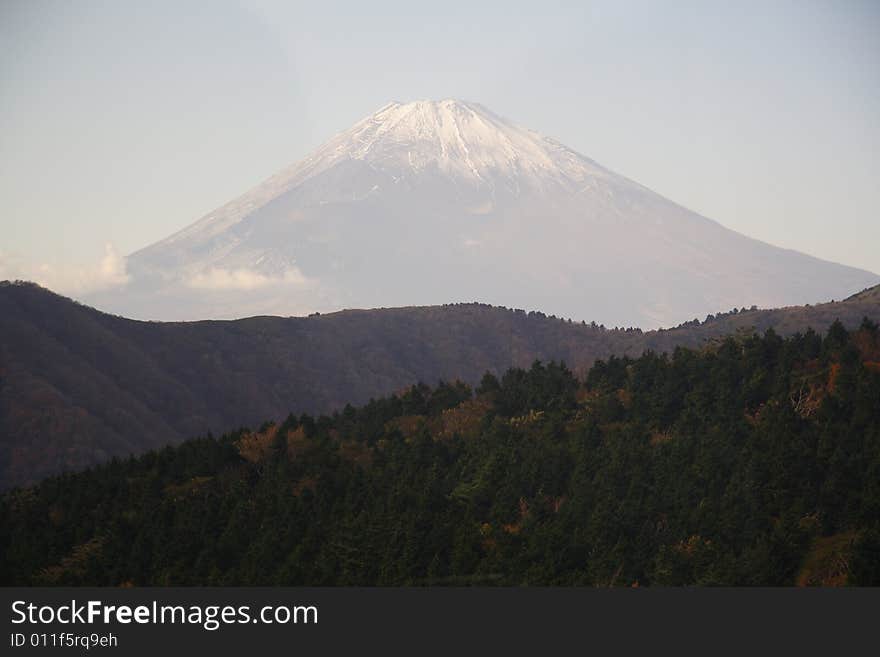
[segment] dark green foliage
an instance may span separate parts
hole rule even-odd
[[[550,363],[547,367],[536,361],[530,370],[512,369],[505,374],[495,395],[495,407],[500,414],[509,417],[520,415],[536,409],[544,411],[556,411],[569,410],[575,406],[575,395],[578,383],[563,364]]]
[[[834,325],[824,339],[811,331],[784,339],[773,332],[725,338],[699,351],[683,350],[596,362],[582,386],[565,366],[553,362],[484,377],[475,396],[465,384],[421,385],[326,417],[290,416],[278,427],[267,423],[256,436],[242,430],[217,439],[209,437],[6,493],[0,505],[0,578],[3,584],[186,585],[476,585],[790,585],[796,583],[880,583],[880,347],[876,325],[866,321],[856,333]],[[266,448],[244,451],[247,439]]]

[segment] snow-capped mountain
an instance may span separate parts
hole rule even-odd
[[[298,314],[352,307],[422,305],[473,300],[617,325],[637,325],[646,328],[672,324],[736,306],[803,304],[844,297],[879,281],[876,275],[755,241],[692,212],[623,177],[555,141],[518,126],[475,103],[447,100],[389,104],[330,140],[311,155],[177,233],[128,257],[129,286],[88,300],[104,309],[140,318],[189,319],[267,314]]]

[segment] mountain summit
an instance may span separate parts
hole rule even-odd
[[[101,308],[141,318],[166,319],[224,318],[254,314],[299,314],[343,308],[418,305],[475,300],[617,325],[662,326],[742,305],[781,306],[841,298],[879,281],[876,275],[768,245],[729,230],[670,201],[553,140],[516,125],[473,102],[443,100],[389,104],[338,135],[304,159],[174,235],[131,255],[127,261],[130,284],[124,289],[87,299]]]
[[[379,168],[417,175],[433,168],[462,183],[495,187],[502,184],[512,191],[527,182],[537,190],[556,185],[565,190],[576,191],[586,178],[600,173],[600,169],[578,154],[539,134],[512,124],[479,105],[456,100],[390,103],[328,144],[308,160],[325,167],[346,158],[366,161]]]

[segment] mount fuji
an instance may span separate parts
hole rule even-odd
[[[177,233],[127,257],[128,285],[85,299],[97,307],[136,318],[172,320],[239,317],[258,314],[291,315],[353,307],[384,307],[478,301],[615,325],[654,328],[741,306],[776,307],[842,298],[878,282],[876,274],[822,260],[751,239],[684,208],[551,139],[518,126],[475,103],[445,100],[391,103],[335,137],[304,159]]]

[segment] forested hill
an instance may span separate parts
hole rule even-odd
[[[529,313],[476,304],[352,311],[302,318],[257,317],[243,320],[182,323],[140,322],[104,314],[31,284],[0,282],[0,488],[33,481],[64,470],[74,470],[121,455],[136,453],[211,431],[216,433],[297,412],[328,412],[350,403],[359,404],[419,381],[460,380],[473,384],[487,371],[498,373],[512,366],[528,366],[534,359],[563,361],[580,374],[596,359],[614,355],[639,355],[646,347],[665,352],[679,345],[699,346],[708,339],[753,326],[786,334],[811,326],[822,332],[837,317],[848,327],[857,326],[864,316],[880,321],[880,300],[869,295],[831,304],[775,310],[733,312],[665,331],[612,330]]]
[[[34,488],[12,490],[0,498],[0,580],[1,584],[102,585],[370,585],[412,584],[745,585],[880,585],[880,336],[876,325],[867,321],[853,334],[835,323],[824,338],[812,332],[786,339],[774,334],[731,337],[703,349],[599,361],[582,380],[555,363],[483,378],[474,394],[466,385],[415,386],[403,393],[324,417],[290,416],[281,423],[192,441],[79,474],[48,479]]]

